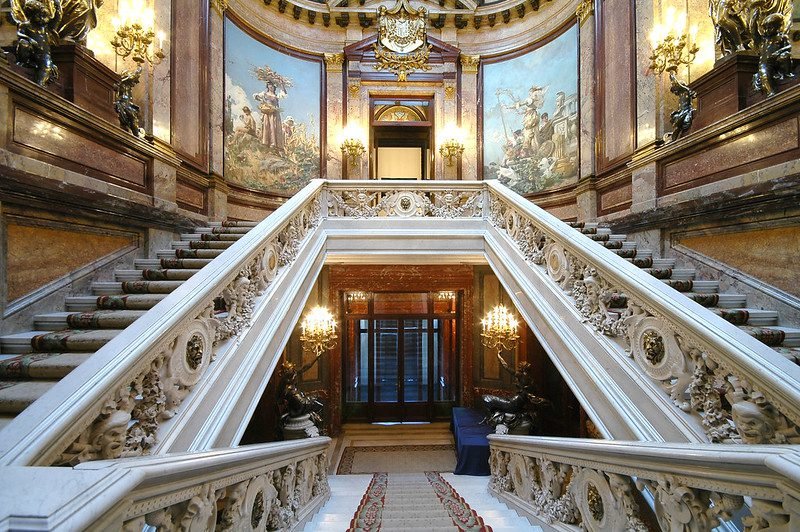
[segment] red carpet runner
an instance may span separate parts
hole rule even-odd
[[[420,486],[419,482],[423,478],[427,480],[428,486],[436,494],[439,503],[449,518],[448,527],[457,527],[459,531],[472,532],[491,532],[492,528],[484,524],[483,520],[466,502],[439,473],[428,472],[423,475],[390,475],[386,473],[375,473],[350,524],[349,532],[372,532],[381,530],[382,526],[386,526],[384,515],[389,513],[393,516],[391,526],[406,529],[418,528],[422,530],[435,529],[446,524],[435,520],[437,519],[433,516],[420,515],[420,508],[411,500],[405,505],[402,497],[386,497],[390,490],[390,477],[392,481],[392,489],[403,491],[406,486],[414,488]],[[428,497],[427,493],[418,493],[416,495]],[[397,519],[397,514],[407,516]]]

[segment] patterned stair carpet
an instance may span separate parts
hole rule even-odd
[[[468,531],[475,532],[492,530],[440,474],[434,472],[397,474],[375,473],[350,524],[349,532],[393,531],[408,530],[443,531]]]
[[[385,473],[420,473],[428,471],[445,472],[453,472],[456,463],[455,448],[451,443],[441,445],[393,445],[371,446],[350,446],[345,448],[337,469],[336,474]]]

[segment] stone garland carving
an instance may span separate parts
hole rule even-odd
[[[481,217],[483,207],[483,193],[479,191],[457,191],[451,190],[435,191],[427,193],[408,190],[369,191],[363,187],[354,191],[328,190],[328,217],[349,217],[362,219],[376,217],[399,217],[403,218],[418,217],[454,218]]]
[[[693,531],[710,530],[731,519],[745,504],[745,497],[708,489],[702,489],[688,485],[689,480],[666,474],[648,473],[655,478],[643,478],[644,471],[629,471],[625,474],[573,464],[561,463],[498,449],[492,445],[490,453],[491,475],[489,489],[495,494],[519,503],[521,507],[549,524],[556,523],[577,526],[590,532],[607,531],[647,532],[653,513],[649,506],[638,504],[635,489],[648,490],[655,500],[654,515],[662,530],[680,530]],[[776,501],[764,500],[753,497],[750,509],[752,515],[743,520],[747,531],[772,530],[790,530],[792,526],[797,526],[800,515]]]
[[[146,524],[159,530],[174,530],[197,531],[288,530],[297,523],[299,514],[311,503],[327,495],[330,491],[326,475],[327,461],[325,452],[292,463],[272,470],[261,469],[244,478],[240,475],[199,485],[181,492],[139,502],[128,508],[123,530],[140,532]]]
[[[96,418],[52,461],[53,465],[73,466],[84,461],[146,455],[157,441],[157,432],[161,422],[174,416],[183,400],[197,383],[214,358],[214,349],[223,341],[239,334],[249,325],[256,298],[264,292],[277,276],[279,269],[294,261],[303,239],[321,222],[321,209],[319,199],[315,198],[295,216],[213,300],[202,313],[186,323],[166,346],[153,350],[154,355],[142,360],[137,369],[131,372],[135,376],[111,393],[102,405]]]
[[[719,357],[698,345],[667,320],[641,302],[630,298],[612,284],[593,266],[580,259],[534,225],[533,221],[492,194],[489,207],[489,222],[511,238],[527,261],[545,269],[549,277],[571,296],[584,321],[601,334],[622,339],[629,354],[644,372],[659,383],[678,408],[698,415],[710,442],[741,443],[800,443],[800,429],[796,420],[789,419],[780,407],[729,368],[724,368]]]

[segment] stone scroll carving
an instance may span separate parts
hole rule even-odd
[[[277,235],[267,242],[224,288],[211,298],[202,313],[188,320],[175,329],[175,336],[164,345],[153,350],[129,372],[129,377],[102,401],[95,418],[81,428],[78,424],[77,433],[72,442],[49,461],[54,465],[74,465],[85,461],[145,455],[157,443],[157,434],[161,422],[174,416],[183,401],[214,360],[215,352],[221,343],[240,334],[249,326],[257,297],[263,294],[278,276],[279,270],[295,261],[303,239],[321,222],[321,206],[317,196],[294,215]]]
[[[489,200],[488,222],[511,238],[526,261],[543,271],[563,291],[571,297],[584,322],[599,333],[619,339],[623,347],[641,370],[661,386],[677,408],[698,416],[710,441],[730,443],[800,443],[800,420],[788,417],[794,410],[767,395],[769,390],[758,390],[734,368],[725,366],[723,357],[649,307],[645,302],[632,298],[607,278],[599,268],[578,257],[566,246],[538,227],[532,219],[493,194]]]
[[[399,190],[377,191],[360,188],[354,191],[346,190],[328,190],[328,216],[357,218],[390,217],[406,218],[419,217],[452,218],[479,217],[483,215],[483,192],[476,190],[465,191],[447,190],[426,192],[415,190]]]
[[[283,466],[271,469],[263,468],[244,475],[238,475],[197,485],[179,492],[139,501],[127,508],[122,530],[141,531],[146,524],[159,530],[206,531],[210,530],[239,532],[244,531],[287,530],[297,524],[299,515],[311,505],[319,504],[330,492],[325,471],[327,459],[323,453],[299,460],[294,460]]]
[[[496,495],[511,501],[519,508],[552,525],[567,525],[594,532],[604,531],[621,532],[647,532],[657,523],[661,530],[680,531],[709,531],[732,519],[744,508],[747,501],[740,493],[748,491],[747,485],[737,480],[728,485],[709,483],[702,473],[693,479],[636,468],[635,461],[624,472],[616,465],[607,470],[600,464],[590,462],[589,456],[571,463],[562,463],[539,456],[527,455],[523,452],[502,450],[492,443],[490,454],[491,477],[488,489]],[[792,530],[791,526],[797,526],[799,517],[791,502],[791,496],[775,491],[776,496],[786,496],[786,501],[761,499],[764,493],[757,482],[751,490],[750,516],[743,519],[747,532],[763,530]],[[638,490],[647,491],[654,503],[652,510]]]

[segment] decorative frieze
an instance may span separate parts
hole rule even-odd
[[[370,218],[375,217],[399,217],[403,218],[416,217],[457,218],[482,216],[483,202],[483,194],[480,190],[464,191],[445,190],[426,192],[410,190],[370,190],[363,188],[353,190],[328,190],[328,217]]]

